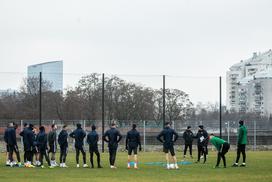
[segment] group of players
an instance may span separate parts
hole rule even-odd
[[[16,130],[18,127],[15,123],[10,123],[4,134],[4,138],[7,148],[7,160],[6,165],[13,167],[13,166],[38,167],[44,168],[43,162],[43,158],[45,158],[49,168],[53,168],[59,165],[56,163],[57,142],[59,144],[60,150],[59,167],[67,168],[66,161],[68,150],[68,137],[74,138],[74,145],[76,153],[76,167],[79,168],[79,155],[82,154],[83,158],[83,167],[85,168],[89,167],[86,161],[86,153],[84,149],[84,140],[87,135],[86,143],[87,142],[89,146],[90,160],[91,168],[94,168],[93,157],[95,153],[97,157],[97,167],[102,169],[98,145],[99,137],[96,131],[96,126],[92,124],[92,131],[87,134],[82,128],[81,124],[77,124],[77,128],[68,135],[68,129],[66,125],[64,125],[57,138],[57,127],[54,123],[51,127],[51,131],[47,134],[44,126],[39,126],[39,133],[37,130],[32,124],[24,124],[24,129],[20,132],[20,136],[23,138],[24,152],[24,164],[21,163],[20,155],[16,139]],[[198,153],[196,163],[200,162],[200,158],[204,158],[203,164],[205,163],[208,155],[208,144],[209,142],[214,145],[218,152],[217,158],[217,162],[215,167],[219,167],[221,157],[226,168],[226,162],[225,155],[228,151],[230,147],[229,143],[222,139],[217,137],[212,134],[208,134],[203,125],[199,125],[199,129],[196,135],[193,134],[189,125],[183,134],[183,138],[185,142],[183,157],[185,160],[187,151],[189,147],[190,156],[192,159],[192,144],[194,139],[197,139],[197,145]],[[177,159],[175,155],[174,145],[179,136],[175,130],[171,128],[171,123],[167,122],[164,128],[157,137],[157,140],[163,144],[163,150],[166,155],[166,169],[178,169]],[[127,132],[125,145],[128,152],[128,159],[127,168],[131,169],[132,152],[134,155],[134,161],[132,165],[136,169],[138,169],[138,161],[137,152],[142,150],[141,144],[140,135],[136,128],[137,127],[134,123],[131,130]],[[102,138],[108,145],[110,168],[115,169],[115,162],[118,145],[122,138],[121,134],[117,128],[115,123],[112,123],[110,129],[105,132]],[[233,166],[237,168],[241,152],[243,156],[243,162],[240,166],[244,167],[246,158],[245,147],[247,143],[247,130],[244,125],[244,121],[240,119],[239,123],[237,157]],[[16,153],[17,162],[15,162],[13,154]]]

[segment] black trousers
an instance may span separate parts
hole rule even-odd
[[[48,152],[48,150],[40,150],[39,160],[42,166],[43,164],[43,160],[44,156],[47,162],[49,167],[51,165],[50,162]]]
[[[118,148],[109,148],[109,157],[110,165],[114,166],[116,157],[117,149]]]
[[[237,153],[236,163],[238,163],[240,158],[240,154],[242,153],[243,159],[243,163],[247,162],[246,161],[246,152],[245,154],[246,145],[244,144],[238,144]]]
[[[31,150],[26,150],[25,153],[25,157],[27,161],[33,162],[33,151]]]
[[[188,147],[189,147],[189,151],[191,156],[192,154],[192,144],[186,144],[185,142],[184,155],[186,155]]]
[[[76,161],[78,165],[79,163],[79,159],[80,151],[82,153],[83,157],[83,163],[86,164],[86,153],[83,147],[79,147],[81,148],[75,148],[76,150]]]
[[[221,158],[222,158],[224,165],[225,168],[226,166],[226,160],[225,155],[228,151],[230,147],[230,146],[227,142],[225,143],[221,146],[220,151],[218,151],[217,159],[217,163],[216,166],[219,166]]]
[[[98,148],[90,148],[89,153],[90,151],[90,162],[92,167],[94,167],[94,165],[93,158],[95,152],[97,159],[97,165],[100,166],[100,154],[98,150]]]
[[[207,146],[198,145],[197,147],[198,149],[198,157],[197,161],[199,162],[200,160],[200,156],[203,155],[204,156],[204,160],[203,163],[207,162],[206,161],[207,149],[206,151],[207,147]]]
[[[11,163],[14,159],[13,158],[13,153],[15,152],[17,159],[18,162],[21,162],[19,151],[18,146],[16,145],[8,145],[8,152],[9,150],[8,155],[10,156],[8,156]]]
[[[68,148],[65,146],[61,146],[60,149],[60,163],[65,163],[66,161],[67,154],[68,152]]]

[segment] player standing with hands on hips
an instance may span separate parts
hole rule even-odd
[[[167,167],[167,169],[170,169],[171,167],[169,163],[170,161],[169,157],[169,153],[170,153],[172,157],[172,161],[174,162],[174,168],[177,169],[179,168],[177,164],[177,160],[175,154],[174,148],[174,144],[178,138],[178,134],[176,133],[174,129],[171,128],[171,123],[169,122],[168,121],[165,125],[165,127],[160,133],[157,137],[157,141],[158,139],[162,144],[163,142],[163,149],[166,155]],[[163,139],[160,138],[163,137]]]
[[[116,169],[117,167],[115,165],[116,154],[118,146],[118,144],[121,140],[122,139],[122,135],[120,133],[116,128],[116,124],[114,123],[112,123],[110,129],[106,131],[102,139],[108,143],[109,153],[110,168],[112,169]]]

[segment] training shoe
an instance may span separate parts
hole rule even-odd
[[[62,165],[63,168],[68,168],[68,167],[64,162]]]
[[[175,169],[179,169],[179,168],[177,164],[175,164]]]
[[[117,167],[112,165],[109,167],[112,169],[117,169]]]
[[[234,167],[238,167],[238,165],[239,164],[235,163],[231,166]]]
[[[84,163],[83,168],[87,168],[88,166],[89,165],[85,164]]]
[[[215,165],[217,166],[212,167],[215,168],[219,168],[219,166]]]
[[[42,165],[40,166],[42,169],[46,167]]]
[[[246,164],[244,163],[239,166],[241,167],[246,167]]]
[[[54,166],[50,166],[47,168],[52,169],[54,168]]]
[[[81,166],[78,164],[75,166],[78,168]]]

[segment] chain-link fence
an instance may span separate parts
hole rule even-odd
[[[101,138],[102,133],[106,131],[113,120],[117,122],[118,126],[123,136],[131,128],[132,123],[136,123],[141,134],[141,138],[143,147],[146,151],[155,149],[160,146],[156,138],[157,135],[163,127],[163,123],[170,120],[179,134],[178,147],[180,150],[183,142],[182,135],[187,126],[191,126],[194,133],[196,133],[199,125],[203,125],[208,132],[220,136],[220,124],[222,137],[233,145],[236,145],[238,122],[240,119],[244,119],[248,128],[248,140],[250,149],[262,148],[271,145],[272,131],[272,116],[266,113],[272,112],[268,111],[263,113],[257,111],[249,113],[238,111],[229,110],[227,107],[227,91],[226,78],[222,78],[222,84],[220,88],[219,77],[174,76],[152,75],[118,75],[94,73],[86,74],[35,72],[35,74],[17,73],[0,73],[0,140],[3,141],[3,134],[6,127],[9,122],[15,122],[19,125],[17,135],[22,128],[22,124],[25,122],[34,124],[37,128],[41,124],[45,126],[47,133],[50,129],[50,125],[54,123],[58,125],[58,132],[64,124],[68,125],[70,130],[75,129],[76,123],[81,123],[84,129],[89,132],[92,124],[97,125],[97,130]],[[265,106],[261,104],[259,109],[265,110]],[[121,140],[121,148],[123,147],[125,140]],[[244,103],[239,101],[237,107]],[[70,139],[71,147],[74,140]],[[103,144],[100,139],[100,146]],[[20,141],[19,134],[18,141]]]

